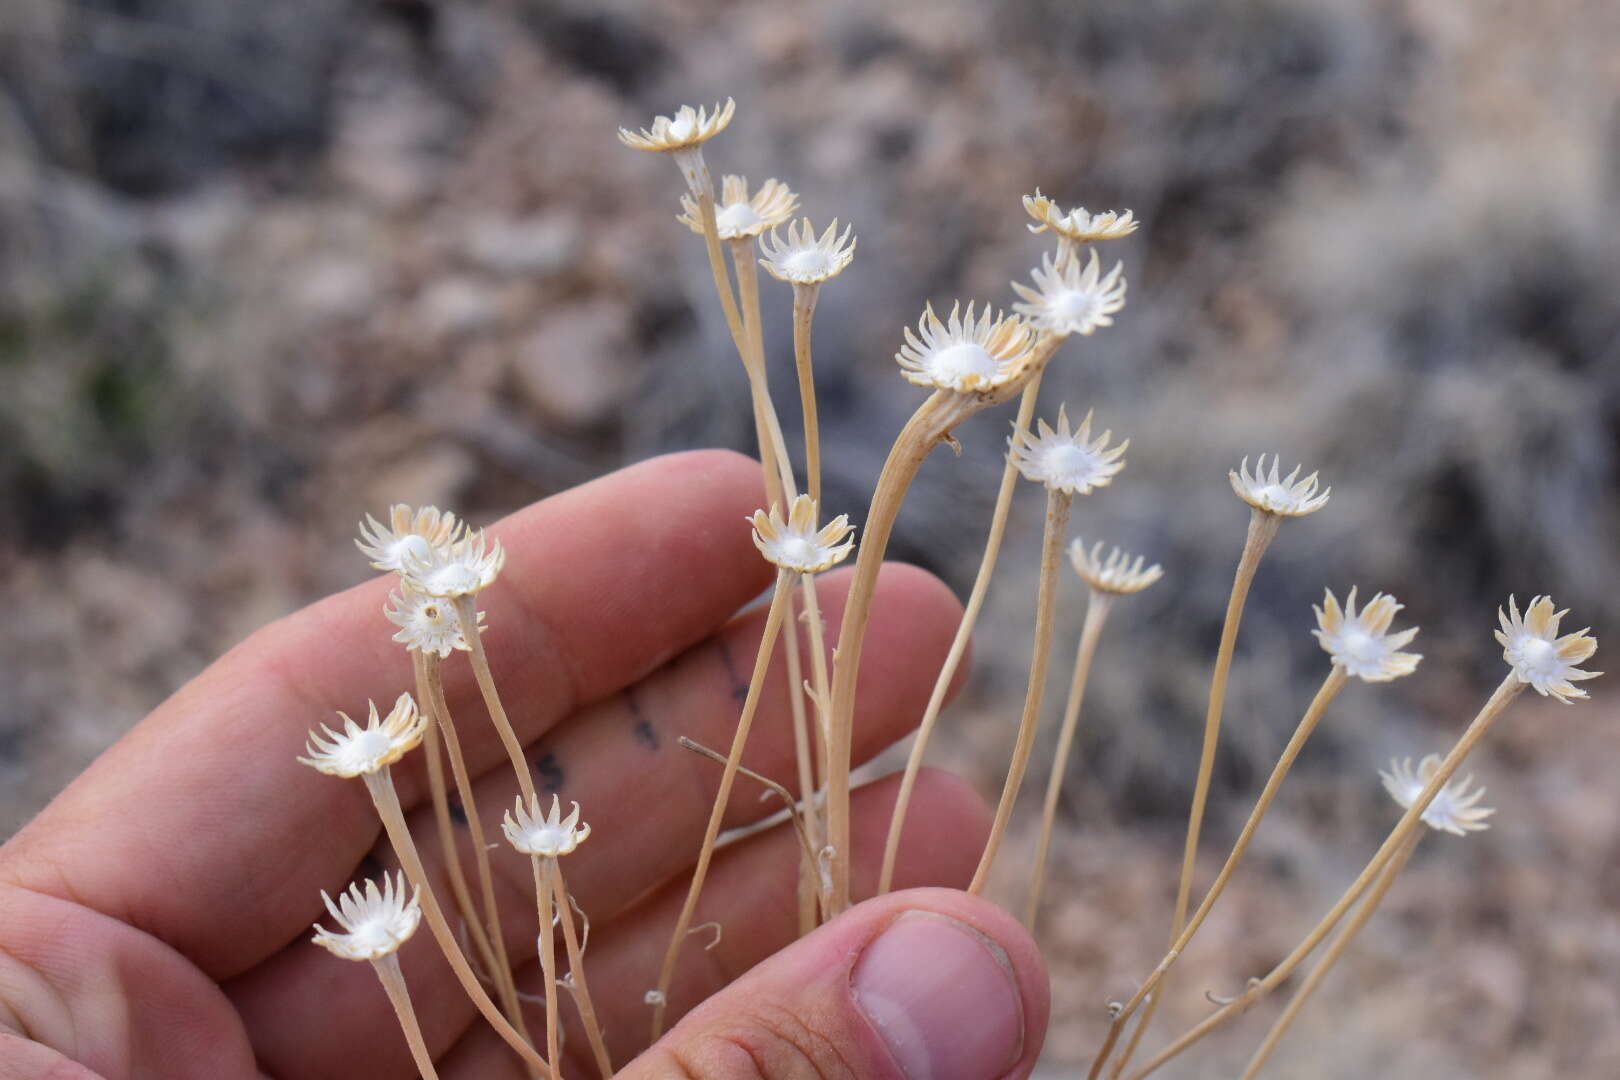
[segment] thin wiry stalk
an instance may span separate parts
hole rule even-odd
[[[494,955],[489,963],[503,998],[503,1005],[514,1026],[528,1034],[516,990],[512,967],[507,953],[484,830],[456,728],[448,706],[443,684],[441,658],[419,652],[419,700],[433,719],[428,729],[442,735],[458,797],[465,818],[474,855],[487,929],[486,942]],[[447,854],[446,862],[460,874],[460,859]],[[446,853],[458,852],[451,832],[452,839],[444,841]],[[478,926],[476,919],[469,913],[467,917],[470,926]]]
[[[476,595],[466,595],[455,598],[454,602],[464,637],[469,647],[472,665],[480,691],[494,726],[506,750],[515,773],[526,805],[538,805],[538,798],[532,776],[521,745],[509,720],[499,695],[477,625]]]
[[[407,824],[388,767],[374,773],[366,774],[364,778],[385,830],[409,881],[420,888],[420,905],[425,919],[453,972],[477,1010],[498,1034],[529,1066],[542,1072],[550,1072],[548,1063],[506,1019],[484,989],[468,962],[434,892]]]
[[[787,588],[792,571],[780,570],[777,576],[776,584],[746,697],[711,812],[687,894],[663,960],[658,982],[651,1028],[651,1041],[656,1041],[662,1034],[668,994],[676,963],[699,898],[758,705],[791,591]]]
[[[1258,565],[1280,526],[1282,517],[1256,509],[1251,514],[1245,545],[1234,577],[1212,677],[1201,756],[1189,818],[1175,910],[1169,937],[1172,944],[1179,938],[1185,925],[1197,852],[1219,736],[1230,669],[1244,606]],[[1163,992],[1154,996],[1110,1076],[1118,1078],[1142,1040],[1163,997]],[[1126,1021],[1122,1015],[1113,1019],[1104,1043],[1093,1064],[1087,1080],[1096,1080]]]
[[[396,951],[371,960],[399,1021],[414,1062],[423,1080],[439,1080],[431,1055],[426,1047],[399,963]]]
[[[1287,774],[1329,706],[1349,680],[1342,665],[1334,663],[1274,767],[1228,858],[1197,909],[1158,966],[1123,1009],[1121,1015],[1126,1019],[1158,985],[1188,946],[1208,916],[1245,854],[1254,834],[1275,798]]]
[[[1033,652],[1024,706],[1011,762],[990,834],[968,891],[976,895],[982,893],[1009,822],[1035,744],[1050,659],[1060,569],[1066,532],[1074,494],[1054,488],[1048,490],[1046,518],[1041,561]]]
[[[1423,835],[1420,830],[1408,838],[1380,874],[1368,895],[1331,943],[1321,959],[1308,975],[1275,1023],[1245,1069],[1240,1080],[1253,1080],[1267,1061],[1284,1034],[1325,977],[1347,949],[1365,924],[1380,906],[1385,896],[1421,841]]]
[[[795,283],[793,287],[794,302],[793,317],[793,340],[803,419],[808,493],[821,506],[821,457],[817,402],[814,384],[811,329],[820,289],[820,283]]]
[[[554,891],[552,880],[556,860],[535,855],[531,859],[537,904],[539,953],[545,991],[545,1023],[547,1056],[552,1063],[551,1080],[560,1080],[560,1073],[557,1068],[560,1052],[556,982]]]
[[[880,896],[890,890],[909,803],[929,740],[942,710],[947,693],[970,642],[973,629],[986,598],[1001,546],[1018,477],[1017,469],[1009,457],[1005,466],[981,562],[955,636],[937,678],[911,748],[891,817],[877,892]],[[1037,372],[1023,390],[1015,425],[1015,434],[1027,430],[1033,414],[1043,372]]]
[[[1516,674],[1511,671],[1491,696],[1358,877],[1301,943],[1262,979],[1252,981],[1243,993],[1172,1043],[1130,1078],[1140,1080],[1213,1031],[1246,1011],[1292,974],[1309,954],[1328,935],[1410,837],[1423,826],[1421,816],[1468,755],[1527,684],[1519,681]]]
[[[574,922],[572,906],[563,877],[560,861],[554,861],[552,875],[556,909],[560,914],[566,951],[569,962],[570,989],[602,1080],[611,1080],[613,1070],[603,1035],[588,988],[583,960],[583,951]]]
[[[459,846],[450,813],[440,743],[440,729],[426,683],[423,653],[414,649],[411,653],[418,702],[431,719],[425,728],[422,745],[426,760],[431,802],[441,847],[445,854],[445,865],[456,906],[472,940],[480,961],[493,979],[502,998],[502,1007],[515,1024],[519,1022],[515,996],[509,995],[492,947],[489,934],[473,900],[461,863]]]
[[[1101,632],[1112,605],[1112,595],[1092,588],[1089,592],[1088,605],[1077,649],[1072,678],[1044,801],[1041,830],[1037,850],[1026,917],[1026,927],[1034,929],[1044,886],[1051,841],[1059,799],[1076,732],[1090,672]]]

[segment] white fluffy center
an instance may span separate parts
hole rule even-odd
[[[951,345],[934,353],[929,364],[935,377],[942,382],[959,383],[971,376],[987,379],[993,378],[997,372],[997,363],[984,348],[970,341]]]

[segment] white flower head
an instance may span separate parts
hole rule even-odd
[[[1319,628],[1312,631],[1325,651],[1349,674],[1369,682],[1382,682],[1413,673],[1422,655],[1398,651],[1415,637],[1418,631],[1415,627],[1393,634],[1388,631],[1393,618],[1403,607],[1387,594],[1377,593],[1358,613],[1356,605],[1356,588],[1352,587],[1342,610],[1332,591],[1326,591],[1323,607],[1313,607]]]
[[[406,553],[402,577],[408,587],[436,597],[451,598],[475,594],[493,583],[505,563],[505,552],[499,541],[489,543],[484,531],[465,535],[445,550],[436,550],[424,557],[412,551]]]
[[[405,645],[408,650],[436,654],[441,658],[447,657],[452,650],[469,650],[454,604],[444,598],[416,590],[407,584],[402,591],[391,592],[384,613],[399,629],[391,639]],[[485,613],[479,610],[477,618],[482,633]]]
[[[906,379],[914,384],[965,393],[991,389],[1009,383],[1023,374],[1032,338],[1031,329],[1021,318],[994,313],[988,305],[977,319],[971,302],[963,315],[955,302],[947,320],[941,322],[929,304],[919,322],[917,333],[905,328],[905,343],[895,357]]]
[[[818,284],[838,275],[851,263],[857,242],[848,225],[840,236],[837,218],[818,237],[809,218],[803,218],[787,225],[785,242],[774,228],[759,241],[764,257],[759,262],[772,276],[781,281],[805,285]]]
[[[722,180],[722,193],[716,208],[717,235],[722,239],[755,237],[787,221],[798,207],[798,196],[779,180],[767,179],[756,193],[750,198],[746,178],[736,175],[725,175]],[[704,231],[698,205],[690,194],[683,194],[680,201],[684,212],[677,219],[701,236]]]
[[[1601,672],[1581,670],[1577,666],[1592,656],[1598,644],[1586,629],[1559,637],[1557,626],[1568,610],[1556,610],[1550,596],[1534,597],[1521,617],[1514,598],[1510,596],[1508,612],[1499,611],[1501,629],[1495,632],[1496,641],[1504,647],[1503,656],[1520,682],[1529,684],[1539,693],[1568,704],[1590,696],[1573,682],[1597,677]]]
[[[658,115],[649,127],[635,132],[621,127],[618,133],[619,140],[626,146],[636,149],[655,152],[670,152],[696,146],[720,133],[730,124],[735,111],[735,102],[728,98],[724,105],[716,104],[712,110],[686,105],[680,106],[672,116]]]
[[[357,882],[340,895],[337,905],[323,890],[321,896],[330,915],[343,929],[342,934],[327,930],[319,924],[314,924],[314,942],[341,958],[352,960],[374,960],[394,952],[415,933],[420,921],[419,886],[408,893],[404,873],[399,872],[397,887],[394,877],[384,874],[384,887],[380,891],[373,880],[364,880],[364,894]]]
[[[1124,467],[1123,456],[1130,443],[1128,439],[1112,449],[1108,447],[1112,432],[1107,430],[1095,440],[1091,439],[1092,412],[1088,412],[1079,427],[1071,432],[1064,407],[1060,407],[1057,429],[1038,419],[1036,434],[1026,430],[1018,431],[1009,439],[1010,455],[1013,463],[1026,479],[1069,494],[1086,494],[1095,489],[1107,486]]]
[[[438,552],[448,551],[464,527],[454,514],[429,505],[416,510],[402,503],[390,507],[388,526],[384,526],[369,514],[361,525],[356,544],[374,568],[385,571],[403,572],[405,559],[410,554],[426,559]]]
[[[776,505],[768,514],[762,509],[751,516],[754,543],[764,557],[779,568],[806,574],[823,571],[844,560],[854,547],[853,530],[846,515],[841,515],[817,530],[818,510],[815,500],[801,493],[793,501],[786,521]]]
[[[1314,472],[1302,479],[1298,479],[1303,466],[1297,466],[1285,478],[1280,475],[1280,455],[1273,455],[1268,475],[1265,455],[1261,454],[1257,460],[1255,472],[1251,475],[1248,468],[1248,458],[1244,458],[1239,470],[1228,472],[1233,491],[1246,503],[1257,510],[1285,517],[1302,516],[1320,509],[1328,500],[1331,488],[1318,491],[1318,474]]]
[[[1106,275],[1101,275],[1097,252],[1093,248],[1083,269],[1075,259],[1066,260],[1059,270],[1049,253],[1043,256],[1042,265],[1032,271],[1036,289],[1014,281],[1011,286],[1025,302],[1013,304],[1013,310],[1029,319],[1037,328],[1061,337],[1090,334],[1097,328],[1112,325],[1114,315],[1125,305],[1126,283],[1122,276],[1123,263],[1117,262]]]
[[[1158,563],[1144,568],[1145,559],[1139,555],[1134,557],[1117,547],[1112,548],[1105,559],[1102,554],[1103,543],[1099,540],[1088,551],[1083,540],[1077,537],[1069,544],[1068,555],[1075,570],[1090,587],[1101,592],[1122,595],[1142,591],[1159,580],[1163,574],[1162,568]]]
[[[1124,237],[1134,232],[1138,226],[1131,211],[1118,212],[1106,211],[1090,214],[1082,207],[1076,207],[1066,213],[1052,200],[1043,196],[1038,189],[1033,196],[1023,196],[1023,204],[1026,210],[1037,223],[1029,226],[1031,232],[1040,233],[1051,229],[1066,239],[1080,243]]]
[[[1490,828],[1485,819],[1496,813],[1495,808],[1477,806],[1487,791],[1483,786],[1475,787],[1473,777],[1469,776],[1458,780],[1454,779],[1443,786],[1421,815],[1421,820],[1431,828],[1460,836]],[[1440,754],[1430,754],[1423,758],[1415,771],[1410,758],[1392,760],[1390,773],[1379,773],[1386,792],[1404,809],[1409,809],[1436,774],[1442,760]]]
[[[590,825],[579,823],[580,809],[578,802],[573,803],[571,813],[565,818],[561,816],[559,798],[554,794],[549,814],[541,814],[538,797],[525,809],[520,796],[515,802],[514,811],[505,814],[503,830],[508,840],[516,850],[525,854],[553,858],[569,854],[588,838],[591,832]]]
[[[322,723],[321,734],[311,731],[305,744],[308,757],[298,757],[299,761],[327,774],[349,778],[377,772],[396,762],[421,742],[427,720],[409,693],[402,693],[385,719],[380,717],[375,702],[368,702],[369,715],[367,724],[363,729],[344,713],[337,713],[343,722],[343,731],[339,733]]]

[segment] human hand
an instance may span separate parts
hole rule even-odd
[[[725,928],[712,951],[694,939],[670,992],[670,1015],[686,1017],[648,1050],[646,1005],[720,776],[719,766],[677,747],[677,736],[726,745],[764,614],[735,612],[769,584],[773,569],[754,552],[743,517],[761,504],[757,465],[733,454],[703,452],[657,459],[539,503],[490,530],[511,553],[500,583],[485,596],[491,662],[542,789],[579,802],[594,834],[566,863],[569,887],[593,922],[585,968],[620,1077],[933,1077],[972,1080],[1028,1074],[1046,1028],[1047,979],[1035,946],[1013,919],[986,901],[941,889],[911,889],[864,903],[795,944],[797,839],[781,825],[718,852],[696,918]],[[340,962],[309,943],[309,925],[323,914],[318,896],[395,865],[363,785],[319,774],[296,761],[311,726],[411,687],[411,664],[380,613],[389,585],[379,579],[324,600],[253,635],[183,688],[109,750],[0,851],[0,1080],[401,1077],[415,1074],[402,1035],[369,965]],[[919,715],[958,617],[954,599],[925,573],[893,565],[884,572],[860,678],[855,754],[862,761],[905,733]],[[525,1076],[512,1053],[479,1020],[429,935],[417,934],[400,958],[441,1077]],[[924,772],[915,793],[896,885],[962,885],[972,874],[989,821],[980,797],[950,775]],[[491,836],[516,786],[466,664],[448,663],[445,681]],[[526,860],[504,846],[492,853],[519,989],[538,992],[533,904]],[[784,674],[776,671],[744,763],[784,781],[793,774]],[[873,887],[895,785],[879,781],[854,797],[856,894]],[[393,769],[430,871],[441,865],[420,753]],[[564,1075],[595,1076],[582,1033],[570,1028]],[[731,799],[728,827],[763,818],[773,807],[745,796]],[[846,575],[824,576],[825,619],[836,627]]]

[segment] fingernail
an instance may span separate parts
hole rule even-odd
[[[851,991],[858,1007],[865,1014],[908,1080],[992,1080],[1005,1074],[1023,1055],[1024,1021],[1021,997],[1007,953],[997,943],[963,922],[931,912],[913,911],[901,915],[867,947],[854,966]]]

